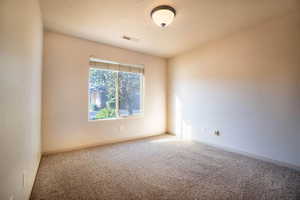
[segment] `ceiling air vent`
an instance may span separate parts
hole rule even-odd
[[[126,40],[131,40],[131,38],[127,36],[124,35],[122,38]]]
[[[122,39],[130,41],[138,42],[139,40],[139,39],[131,37],[124,35],[123,34]]]

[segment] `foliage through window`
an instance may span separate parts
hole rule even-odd
[[[123,117],[140,114],[142,113],[142,96],[143,74],[139,73],[126,72],[111,70],[94,68],[90,68],[89,73],[89,120],[93,120],[115,118]]]

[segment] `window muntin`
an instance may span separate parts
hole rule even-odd
[[[126,117],[140,114],[144,111],[142,109],[143,85],[143,74],[141,73],[125,72],[106,69],[90,68],[89,73],[89,120],[111,119],[116,118]]]

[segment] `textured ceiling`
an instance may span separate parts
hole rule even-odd
[[[171,57],[193,48],[209,41],[221,38],[246,28],[254,26],[272,18],[282,16],[294,11],[299,8],[299,0],[172,0],[65,0],[40,0],[44,24],[46,29],[79,37],[90,40],[125,48],[163,57]],[[173,23],[168,27],[163,29],[154,24],[150,17],[150,12],[152,8],[162,4],[172,5],[177,11],[177,15]],[[130,41],[122,39],[123,35],[135,38]]]

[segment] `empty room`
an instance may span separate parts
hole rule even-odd
[[[0,0],[0,159],[0,200],[216,200],[300,200],[300,0],[294,0],[58,0]]]

